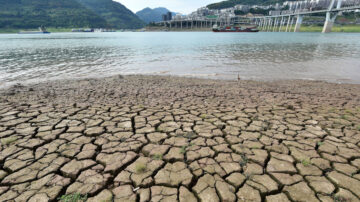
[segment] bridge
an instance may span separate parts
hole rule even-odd
[[[172,29],[173,28],[182,30],[184,29],[188,29],[192,30],[193,29],[212,28],[215,24],[219,26],[222,26],[229,25],[231,21],[231,18],[226,19],[222,18],[211,19],[201,18],[191,18],[187,19],[175,19],[168,21],[164,21],[156,23],[157,25],[164,26],[164,27]],[[238,22],[243,21],[241,20],[237,20]]]
[[[182,30],[183,29],[193,29],[212,28],[215,24],[219,26],[223,26],[227,25],[247,23],[252,23],[256,24],[261,31],[268,32],[282,32],[280,31],[289,32],[299,32],[303,21],[304,16],[309,15],[321,13],[326,13],[326,16],[322,32],[325,33],[331,32],[333,26],[336,18],[341,12],[348,11],[354,11],[360,9],[360,0],[354,0],[350,3],[343,4],[343,0],[329,0],[329,5],[327,9],[313,10],[310,8],[299,8],[292,11],[292,10],[281,11],[281,12],[275,15],[249,17],[245,18],[240,16],[208,19],[209,18],[204,17],[181,19],[175,19],[168,21],[158,22],[157,24],[171,29],[174,28]]]
[[[294,28],[294,32],[299,32],[304,16],[313,14],[322,13],[326,13],[325,21],[322,32],[325,33],[331,32],[333,26],[336,18],[341,12],[348,11],[354,11],[360,8],[360,1],[354,1],[354,4],[342,5],[342,0],[331,0],[328,9],[322,10],[318,10],[300,9],[293,11],[288,11],[282,12],[277,15],[254,17],[252,19],[259,28],[260,30],[265,31],[279,31],[279,32],[283,31],[288,32],[292,31],[292,28],[294,23],[294,19],[296,19],[295,27]]]

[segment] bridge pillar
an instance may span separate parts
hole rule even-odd
[[[260,19],[260,23],[261,21],[259,28],[260,30],[264,30],[263,29],[265,21],[264,17],[263,19]]]
[[[294,18],[296,17],[292,17],[290,26],[289,31],[290,32],[291,32],[294,22]]]
[[[282,30],[282,28],[284,24],[284,17],[281,17],[281,20],[279,28],[279,32],[283,31]]]
[[[264,30],[267,24],[267,19],[265,18],[264,17],[263,22],[262,30]]]
[[[290,24],[291,16],[289,16],[288,19],[286,28],[285,32],[288,32],[289,24]]]
[[[337,5],[336,9],[337,7],[337,9],[341,8],[342,2],[342,0],[338,0]]]
[[[272,18],[269,18],[269,23],[267,29],[268,33],[269,32],[273,23],[273,22]]]
[[[295,27],[294,32],[299,32],[300,30],[303,19],[303,16],[302,15],[298,15],[297,18],[296,24]]]
[[[274,21],[272,29],[272,32],[275,32],[277,21],[278,20],[275,16]]]
[[[263,19],[262,31],[264,31],[267,24],[267,20],[268,19],[264,18]]]
[[[337,12],[332,18],[331,16],[331,12],[327,12],[326,14],[326,18],[322,32],[323,33],[328,33],[332,31],[332,27],[333,27],[335,20],[338,14]]]

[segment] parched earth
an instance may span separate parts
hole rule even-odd
[[[56,201],[60,198],[74,194],[87,195],[89,201],[263,201],[274,202],[297,201],[360,201],[360,85],[334,84],[313,81],[287,81],[267,82],[245,81],[222,81],[172,77],[148,76],[117,76],[108,78],[50,82],[27,86],[17,85],[0,91],[0,201]]]

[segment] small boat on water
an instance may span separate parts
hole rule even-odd
[[[86,29],[81,28],[79,29],[72,29],[72,32],[94,32],[94,29],[90,28],[84,28]]]
[[[99,29],[95,29],[95,32],[116,32],[116,30],[112,29],[101,28]]]
[[[231,26],[219,27],[216,25],[214,25],[213,30],[213,32],[259,32],[259,31],[256,26]]]
[[[51,33],[47,31],[45,27],[41,26],[40,28],[39,26],[39,31],[21,31],[17,34],[49,34]]]

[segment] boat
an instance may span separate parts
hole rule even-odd
[[[44,26],[40,26],[42,27],[39,27],[39,31],[20,31],[19,34],[50,34],[50,32],[48,32]]]
[[[99,28],[101,29],[96,29],[93,31],[98,32],[115,32],[117,31],[113,29]]]
[[[216,25],[214,25],[213,30],[213,32],[259,32],[259,31],[256,26],[231,26],[219,27]]]
[[[94,29],[90,28],[86,28],[86,29],[81,28],[79,29],[73,29],[70,31],[75,32],[94,32]]]

